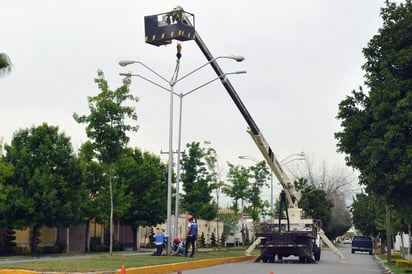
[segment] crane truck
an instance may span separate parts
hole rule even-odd
[[[273,262],[277,259],[281,260],[286,257],[297,256],[300,263],[313,263],[320,260],[321,252],[319,237],[332,249],[341,261],[345,261],[344,257],[326,236],[318,223],[310,218],[304,218],[304,211],[297,206],[302,195],[289,178],[278,161],[272,149],[263,136],[260,130],[227,77],[220,67],[195,28],[195,15],[185,11],[179,6],[171,11],[155,15],[145,16],[145,42],[156,46],[172,44],[172,40],[185,41],[194,40],[208,61],[244,118],[248,125],[247,131],[250,135],[283,188],[281,195],[281,203],[278,224],[272,224],[263,228],[261,233],[257,233],[257,239],[247,251],[247,254],[258,245],[262,253],[257,257],[256,262]]]

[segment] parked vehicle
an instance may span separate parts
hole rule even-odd
[[[352,242],[353,241],[349,238],[345,238],[343,241],[344,244],[351,244]]]
[[[369,252],[369,254],[372,254],[373,250],[373,244],[372,237],[368,236],[354,236],[352,240],[351,247],[352,254],[353,254],[357,251],[362,252]]]

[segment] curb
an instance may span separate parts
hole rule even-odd
[[[379,267],[382,271],[382,273],[387,274],[393,274],[393,273],[384,263],[379,257],[380,256],[374,255],[374,259],[378,262]]]
[[[253,260],[255,260],[257,256],[242,256],[240,257],[233,257],[213,259],[185,262],[169,264],[151,266],[125,269],[127,274],[159,274],[175,272],[179,272],[185,270],[208,267],[222,264],[231,263],[235,263]],[[119,271],[113,272],[116,274],[121,274],[121,270],[117,270]]]
[[[128,268],[124,270],[128,274],[159,274],[175,272],[180,272],[184,270],[187,270],[199,268],[203,268],[222,264],[233,263],[255,260],[258,256],[242,256],[238,257],[232,257],[213,259],[199,260],[176,263],[159,265],[141,267],[133,268]],[[52,272],[48,271],[44,272],[31,271],[27,270],[9,269],[0,269],[0,274],[70,274],[74,272]],[[92,274],[123,274],[121,269],[114,271],[108,271],[86,272]]]

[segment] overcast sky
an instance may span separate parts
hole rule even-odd
[[[87,96],[96,95],[100,91],[94,82],[98,69],[103,70],[112,90],[120,86],[122,78],[118,73],[130,71],[140,74],[167,85],[139,64],[124,68],[118,65],[118,60],[129,59],[141,61],[169,80],[176,65],[176,42],[168,46],[155,47],[144,42],[144,16],[165,12],[179,5],[187,11],[195,14],[195,28],[215,57],[223,55],[243,55],[246,61],[240,63],[220,58],[219,63],[225,72],[247,70],[247,74],[229,76],[230,80],[279,160],[291,154],[303,152],[316,163],[326,162],[330,166],[345,166],[343,155],[337,153],[334,133],[338,131],[340,122],[336,119],[339,101],[363,83],[362,65],[365,61],[361,51],[381,26],[380,9],[384,4],[384,0],[241,1],[237,0],[215,1],[196,1],[70,0],[51,1],[3,0],[1,6],[0,51],[8,54],[14,65],[12,73],[0,79],[0,138],[8,144],[16,130],[46,123],[57,126],[71,138],[75,150],[87,140],[83,125],[76,123],[72,117],[73,113],[88,114]],[[194,141],[209,141],[216,150],[222,163],[228,162],[245,165],[254,164],[238,159],[238,155],[247,155],[263,160],[262,156],[246,131],[247,124],[220,82],[216,81],[183,99],[182,145]],[[130,145],[158,154],[168,150],[169,116],[169,97],[167,92],[139,78],[132,78],[131,92],[141,99],[136,106],[140,131],[131,134]],[[207,62],[194,41],[184,42],[179,76],[182,76]],[[175,85],[175,92],[185,93],[216,77],[211,67],[206,67]],[[175,111],[174,150],[177,144],[178,100],[174,101]],[[167,155],[161,155],[162,159],[167,160]]]

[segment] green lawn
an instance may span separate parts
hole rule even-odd
[[[412,273],[412,268],[404,267],[396,267],[395,262],[396,258],[392,258],[392,262],[390,264],[386,262],[387,259],[386,254],[378,254],[379,258],[384,261],[386,266],[395,274]]]
[[[37,260],[35,259],[31,262],[27,262],[4,264],[0,264],[0,269],[21,269],[37,271],[65,272],[112,271],[121,268],[122,264],[127,268],[164,264],[205,259],[230,257],[245,256],[245,251],[241,249],[224,249],[226,250],[214,251],[203,251],[196,253],[194,258],[173,256],[151,256],[150,254],[134,255],[125,255],[121,253],[115,253],[111,256],[107,253],[99,253],[87,258],[64,258],[58,259],[54,258],[50,260]]]

